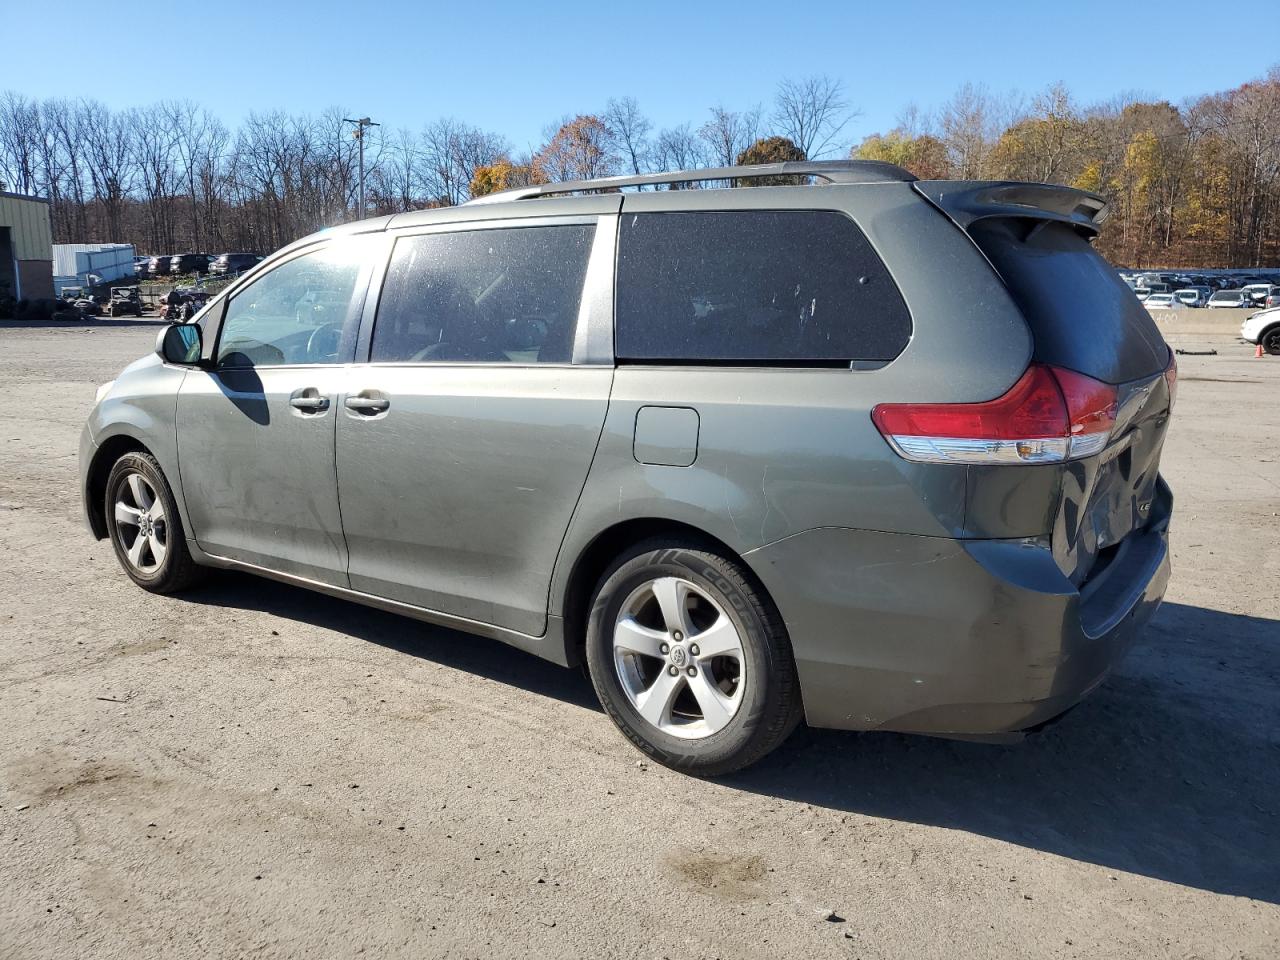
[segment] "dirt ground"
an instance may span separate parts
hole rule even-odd
[[[244,576],[221,575],[192,595],[161,599],[134,588],[80,522],[75,443],[96,386],[153,345],[157,327],[144,321],[0,329],[0,955],[6,959],[90,957],[899,957],[1276,958],[1280,945],[1280,358],[1258,359],[1233,337],[1236,315],[1170,341],[1218,355],[1181,357],[1180,398],[1163,465],[1175,493],[1174,576],[1165,607],[1122,669],[1061,723],[1019,746],[995,747],[893,735],[802,731],[760,766],[722,782],[701,782],[644,764],[596,707],[586,678],[500,645]]]

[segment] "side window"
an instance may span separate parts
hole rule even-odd
[[[595,226],[570,224],[486,229],[406,237],[396,243],[383,288],[372,337],[371,360],[375,362],[464,362],[567,363],[571,360],[575,329]]]
[[[886,267],[855,223],[840,213],[828,211],[717,211],[623,215],[619,240],[615,344],[619,360],[666,362],[816,365],[843,366],[855,361],[888,361],[899,355],[911,336],[911,317]]]
[[[360,269],[357,251],[351,244],[337,244],[294,258],[273,269],[236,294],[228,302],[220,334],[217,362],[222,367],[252,367],[335,362]]]

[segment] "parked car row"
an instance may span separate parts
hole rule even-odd
[[[1280,305],[1280,286],[1264,280],[1237,286],[1232,278],[1212,278],[1149,274],[1130,276],[1122,272],[1121,276],[1134,292],[1135,296],[1150,309],[1165,309],[1211,307],[1216,308],[1267,308]],[[1165,280],[1156,280],[1157,275],[1175,281],[1214,281],[1190,283],[1180,287]],[[1221,286],[1225,279],[1228,285]]]
[[[263,259],[263,255],[250,252],[227,253],[215,256],[203,253],[191,253],[135,258],[134,271],[138,278],[182,275],[187,274],[214,275],[235,275],[250,269]]]
[[[1203,286],[1213,290],[1239,289],[1250,286],[1275,284],[1279,278],[1259,275],[1234,275],[1219,273],[1199,273],[1140,271],[1119,269],[1118,273],[1127,285],[1136,290],[1145,289],[1154,292],[1172,292],[1176,289]]]

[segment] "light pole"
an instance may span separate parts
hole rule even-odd
[[[344,123],[351,123],[355,125],[354,137],[357,141],[359,161],[358,186],[359,219],[363,219],[366,213],[364,157],[364,133],[366,128],[381,125],[372,121],[369,117],[357,119],[342,118]]]

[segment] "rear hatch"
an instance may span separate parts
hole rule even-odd
[[[1025,317],[1034,339],[1033,362],[1084,375],[1115,388],[1115,420],[1105,447],[1093,455],[1048,468],[1031,467],[1040,477],[1025,476],[1026,483],[1057,502],[1044,516],[1052,521],[1052,547],[1060,568],[1081,588],[1120,554],[1127,537],[1151,524],[1162,512],[1158,467],[1172,402],[1173,382],[1172,354],[1146,309],[1091,243],[1106,209],[1100,197],[1067,188],[1028,184],[972,184],[942,182],[918,182],[915,186],[967,233],[992,264]],[[996,478],[983,472],[1000,471],[1006,484],[1010,473],[1027,467],[974,468],[969,501],[974,502],[973,486]]]

